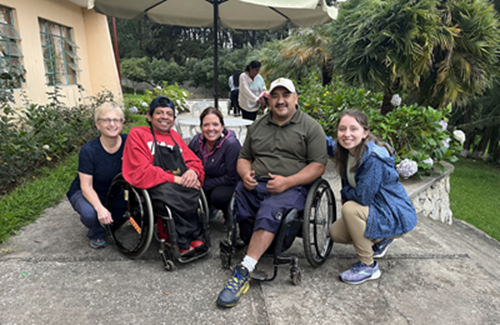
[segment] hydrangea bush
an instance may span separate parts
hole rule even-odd
[[[152,91],[148,90],[144,90],[144,95],[140,97],[129,98],[125,98],[125,108],[129,111],[135,113],[146,114],[149,110],[149,103],[155,98],[159,96],[165,96],[171,99],[175,104],[178,112],[189,112],[190,107],[187,101],[193,95],[188,91],[179,87],[177,83],[169,85],[164,81],[162,85],[155,87]]]
[[[453,163],[458,160],[458,156],[465,140],[465,134],[460,130],[450,130],[447,123],[448,117],[451,113],[451,105],[437,110],[430,107],[424,107],[416,105],[408,105],[399,106],[403,99],[398,95],[393,97],[392,103],[396,108],[384,117],[379,111],[383,97],[383,93],[374,93],[361,88],[349,87],[337,78],[331,85],[323,86],[313,77],[307,80],[303,80],[299,90],[299,101],[303,110],[321,123],[326,133],[336,139],[336,132],[335,125],[339,115],[346,109],[360,109],[367,114],[370,124],[371,131],[393,147],[396,151],[396,158],[397,170],[404,179],[414,175],[420,178],[427,174],[432,175],[436,166],[442,173],[445,167],[439,162],[446,161]]]

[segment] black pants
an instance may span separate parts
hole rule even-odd
[[[231,103],[231,108],[234,109],[234,114],[239,114],[240,112],[239,99],[239,90],[233,90],[230,95]]]
[[[209,206],[212,205],[217,209],[222,210],[225,216],[231,199],[235,188],[237,184],[226,186],[220,186],[208,191],[204,192],[206,196]]]

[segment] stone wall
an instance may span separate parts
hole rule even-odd
[[[432,219],[440,221],[451,225],[453,220],[449,197],[450,188],[449,175],[454,171],[454,166],[448,163],[442,163],[445,167],[445,172],[441,174],[436,170],[433,177],[427,176],[422,180],[418,179],[403,180],[402,182],[418,214],[421,214]]]

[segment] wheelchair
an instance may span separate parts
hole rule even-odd
[[[304,210],[291,209],[281,220],[281,226],[266,254],[272,254],[274,271],[272,277],[254,270],[250,277],[259,281],[273,281],[278,274],[278,265],[290,265],[290,278],[295,286],[301,281],[301,271],[298,265],[298,256],[285,256],[281,254],[292,245],[296,237],[302,237],[304,251],[309,264],[315,268],[323,265],[332,250],[333,242],[329,236],[329,228],[336,220],[336,203],[334,195],[329,183],[320,177],[311,186],[307,195]],[[232,257],[238,245],[237,240],[238,226],[236,221],[235,208],[236,201],[233,195],[229,208],[229,226],[227,238],[220,242],[220,255],[222,267],[227,269],[232,268]],[[252,233],[255,220],[247,219],[239,223],[239,234],[244,243],[248,246]]]
[[[165,270],[170,271],[174,269],[174,259],[180,263],[187,263],[207,255],[210,248],[210,239],[208,233],[208,205],[204,193],[201,188],[197,211],[206,249],[187,257],[181,256],[178,245],[176,229],[172,213],[168,205],[160,206],[151,200],[147,190],[136,188],[129,184],[120,173],[113,180],[107,194],[106,205],[107,209],[121,208],[124,212],[121,218],[108,225],[108,229],[118,248],[123,254],[132,259],[138,259],[147,251],[154,236],[159,242],[159,253],[164,263]],[[123,196],[123,202],[117,198]]]

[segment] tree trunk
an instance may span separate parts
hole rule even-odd
[[[474,148],[473,157],[477,159],[481,159],[484,160],[484,155],[490,139],[491,129],[491,127],[487,127],[482,133],[480,142],[479,143],[477,147],[478,148]]]
[[[381,114],[385,116],[386,115],[390,112],[394,110],[394,106],[391,104],[391,100],[393,95],[390,89],[386,89],[384,93],[383,104],[382,102],[381,110]]]
[[[332,79],[332,75],[330,71],[329,64],[327,63],[323,63],[322,70],[322,82],[323,86],[325,86],[331,83]]]
[[[499,146],[500,138],[500,133],[498,128],[493,128],[491,137],[489,150],[490,156],[490,162],[498,164],[500,163],[500,144]]]

